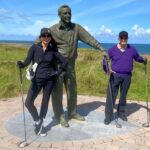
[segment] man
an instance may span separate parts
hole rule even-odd
[[[129,44],[127,44],[128,38],[128,33],[125,31],[121,31],[119,34],[119,43],[108,50],[108,54],[111,61],[109,85],[108,85],[106,102],[105,111],[105,117],[104,124],[108,125],[111,121],[113,112],[113,108],[115,104],[115,103],[119,88],[120,88],[120,95],[119,102],[117,110],[118,115],[123,121],[127,121],[127,118],[125,114],[126,98],[128,90],[130,86],[132,73],[133,67],[133,62],[134,60],[140,63],[144,63],[146,66],[147,62],[147,59],[140,56],[135,48]],[[103,67],[103,68],[105,71],[105,72],[109,69],[105,67],[105,63]]]
[[[85,118],[76,112],[77,98],[77,87],[76,80],[75,67],[75,63],[77,56],[77,48],[78,42],[79,40],[88,44],[95,48],[100,50],[103,54],[107,56],[107,54],[105,50],[100,46],[99,42],[92,37],[83,27],[75,23],[71,23],[71,9],[70,7],[66,5],[62,5],[58,10],[58,16],[60,17],[60,21],[59,23],[54,25],[50,28],[52,36],[57,44],[58,50],[68,61],[68,66],[64,74],[63,74],[58,78],[56,86],[55,86],[53,91],[52,96],[53,109],[56,117],[59,121],[62,126],[65,127],[69,127],[69,125],[66,119],[64,114],[62,102],[63,90],[63,83],[64,83],[67,95],[67,99],[68,117],[70,119],[74,119],[79,120],[84,122]]]

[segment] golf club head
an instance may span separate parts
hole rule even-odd
[[[23,148],[29,145],[27,142],[28,141],[23,141],[19,143],[18,146],[19,148]]]
[[[145,122],[147,123],[142,124],[143,127],[149,127],[149,122]]]
[[[116,127],[118,128],[122,128],[122,125],[118,123],[116,123]]]

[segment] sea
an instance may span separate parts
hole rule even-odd
[[[150,44],[130,44],[132,45],[136,48],[139,54],[142,54],[147,55],[145,54],[150,54]],[[35,42],[33,41],[16,41],[8,40],[10,41],[6,40],[0,40],[0,43],[12,43],[16,44],[14,43],[19,44],[24,44],[31,45]],[[82,42],[78,42],[78,48],[88,48],[94,50],[96,49],[94,49],[90,46]],[[101,44],[105,49],[109,49],[110,48],[117,43],[101,43]]]

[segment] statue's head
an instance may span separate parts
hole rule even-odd
[[[62,22],[66,23],[70,23],[71,21],[71,8],[67,5],[63,5],[59,7],[58,11],[58,15],[60,18]]]

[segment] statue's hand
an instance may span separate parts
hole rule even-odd
[[[103,57],[105,57],[107,61],[109,61],[109,57],[107,51],[103,51],[102,53]]]

